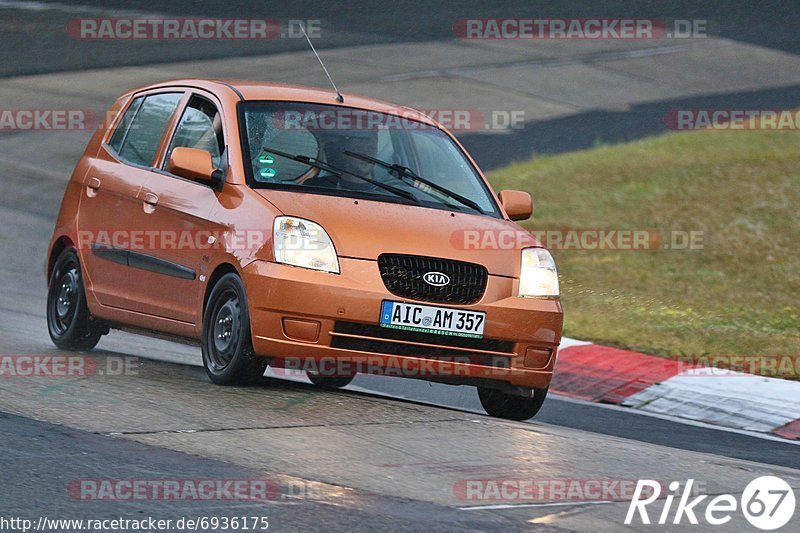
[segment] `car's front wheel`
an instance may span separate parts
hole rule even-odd
[[[261,379],[269,363],[269,359],[255,355],[252,344],[249,311],[243,284],[238,275],[230,273],[221,277],[212,289],[204,312],[202,338],[202,353],[204,366],[209,377],[215,383],[221,385],[241,385],[255,383]]]
[[[46,315],[49,334],[53,343],[59,348],[67,350],[88,351],[95,347],[107,329],[92,319],[87,305],[82,273],[78,255],[74,248],[68,247],[60,254],[52,270],[48,286]]]
[[[481,404],[489,415],[500,418],[512,420],[527,420],[534,417],[540,410],[544,402],[547,395],[548,389],[532,389],[533,396],[521,396],[507,393],[497,389],[482,387],[478,387],[478,393]]]

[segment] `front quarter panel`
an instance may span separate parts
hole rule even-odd
[[[210,293],[212,283],[216,273],[233,268],[241,275],[246,266],[257,260],[273,261],[272,240],[272,228],[274,218],[282,214],[275,206],[245,185],[238,185],[228,181],[217,195],[217,201],[211,212],[209,232],[212,240],[205,263],[201,268],[201,276],[198,289],[202,295],[198,300],[200,306],[196,316],[203,317],[206,295]],[[196,336],[201,336],[202,319],[196,322]]]

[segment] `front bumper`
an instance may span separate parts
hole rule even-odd
[[[427,302],[417,303],[487,312],[483,341],[465,341],[461,338],[427,334],[402,333],[378,327],[382,300],[415,302],[391,294],[385,288],[375,261],[339,257],[341,275],[333,274],[257,260],[244,268],[243,277],[249,303],[254,348],[257,354],[275,358],[274,365],[290,368],[330,368],[324,361],[347,362],[348,366],[339,364],[338,369],[346,368],[447,382],[493,386],[500,384],[529,388],[547,388],[551,380],[562,329],[563,314],[559,299],[516,298],[518,280],[490,275],[485,293],[480,301],[471,305],[451,305]]]

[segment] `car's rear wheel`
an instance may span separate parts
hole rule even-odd
[[[489,415],[500,418],[522,421],[532,418],[538,413],[542,406],[547,395],[548,389],[533,389],[533,396],[521,396],[507,393],[497,389],[482,387],[478,387],[478,393],[481,404]]]
[[[260,381],[269,363],[269,359],[255,355],[252,344],[249,312],[244,287],[238,275],[230,273],[221,277],[212,290],[207,303],[203,319],[202,346],[203,363],[209,378],[215,383],[221,385],[239,385],[250,384]]]
[[[46,314],[49,334],[53,343],[59,348],[67,350],[88,351],[95,347],[107,329],[92,319],[87,305],[82,273],[77,252],[74,248],[68,247],[58,257],[51,273],[48,289]]]
[[[356,375],[348,376],[338,376],[336,377],[320,375],[309,371],[307,371],[307,378],[316,386],[328,389],[335,389],[342,388],[350,384]]]

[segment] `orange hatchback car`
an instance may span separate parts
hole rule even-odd
[[[496,195],[470,156],[450,132],[428,116],[408,108],[346,94],[342,99],[320,89],[259,82],[180,80],[140,88],[121,96],[89,143],[68,184],[48,252],[47,322],[52,341],[62,349],[89,350],[112,328],[200,342],[205,370],[215,384],[241,384],[260,379],[268,366],[305,371],[312,382],[323,387],[345,387],[359,371],[477,386],[481,403],[490,415],[520,420],[534,416],[543,403],[553,374],[563,321],[556,268],[549,253],[512,221],[530,218],[533,203],[527,192],[503,191]]]

